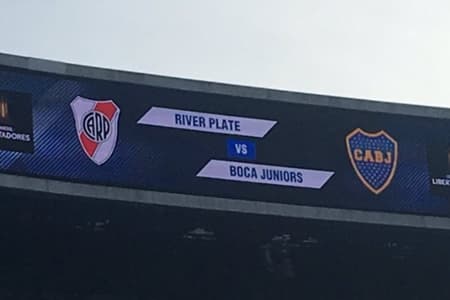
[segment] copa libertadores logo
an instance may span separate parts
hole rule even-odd
[[[26,153],[34,153],[33,123],[32,116],[32,103],[30,94],[18,93],[17,92],[0,90],[0,150],[5,150]]]
[[[120,111],[119,107],[111,100],[99,101],[85,98],[78,96],[71,102],[71,106],[75,121],[78,138],[84,151],[89,158],[98,165],[102,165],[111,157],[116,145],[118,133],[118,122]]]
[[[374,193],[378,194],[388,187],[394,176],[396,170],[398,155],[398,144],[391,136],[384,131],[380,131],[375,133],[370,133],[358,128],[347,135],[346,140],[348,154],[353,167],[358,177],[367,188]]]

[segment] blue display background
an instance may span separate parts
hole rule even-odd
[[[254,142],[246,140],[238,139],[240,140],[234,139],[228,139],[227,142],[227,147],[228,157],[233,159],[234,158],[238,159],[251,160],[255,160],[256,158],[256,147]]]
[[[0,72],[0,89],[32,94],[35,150],[34,154],[0,151],[0,171],[10,173],[95,184],[128,187],[141,189],[295,204],[446,216],[450,216],[449,198],[431,195],[426,148],[430,140],[446,139],[450,130],[450,121],[446,120],[357,111],[306,105],[254,100],[244,98],[85,79],[74,78],[2,68]],[[227,159],[226,140],[232,136],[167,128],[138,125],[137,121],[151,106],[155,106],[273,120],[279,123],[262,139],[254,139],[258,152],[256,163],[334,171],[335,175],[319,190],[216,180],[195,177],[199,170],[211,159]],[[356,128],[361,128],[369,132],[384,130],[397,141],[399,150],[397,171],[389,187],[379,195],[372,194],[360,181],[352,167],[346,149],[345,136]],[[111,157],[103,166],[97,166],[85,155],[78,141],[70,103],[77,96],[101,100],[112,99],[121,109],[117,147]]]

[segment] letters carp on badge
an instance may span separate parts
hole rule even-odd
[[[389,186],[395,174],[398,156],[398,145],[395,139],[384,131],[379,131],[375,133],[370,133],[366,132],[359,127],[347,135],[346,140],[347,151],[353,168],[361,181],[369,190],[378,195]]]
[[[78,139],[85,153],[92,161],[98,165],[102,165],[111,157],[116,145],[118,133],[118,122],[120,111],[119,107],[111,100],[94,100],[78,96],[71,102],[72,113],[73,112]]]

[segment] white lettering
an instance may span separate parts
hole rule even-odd
[[[330,179],[334,172],[294,168],[290,167],[266,165],[250,163],[246,163],[218,160],[210,160],[197,175],[199,177],[211,178],[234,181],[248,182],[277,185],[321,189],[324,184]]]
[[[432,183],[433,185],[446,186],[450,186],[450,179],[444,178],[432,178]]]
[[[30,142],[31,141],[31,137],[29,134],[25,134],[17,133],[6,131],[1,131],[0,129],[0,139],[13,140],[19,141]]]
[[[237,144],[233,145],[235,146],[236,153],[239,154],[247,155],[248,154],[247,145],[245,144]]]

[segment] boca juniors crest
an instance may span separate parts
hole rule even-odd
[[[111,100],[102,101],[92,100],[78,96],[71,102],[71,106],[75,121],[78,138],[84,151],[89,158],[98,165],[101,165],[109,159],[115,149],[118,133],[118,122],[120,111],[119,107]]]
[[[375,133],[369,133],[359,128],[346,135],[346,142],[348,154],[352,165],[358,177],[367,188],[374,193],[378,194],[388,187],[394,176],[397,167],[398,151],[398,144],[390,135],[383,131]]]

